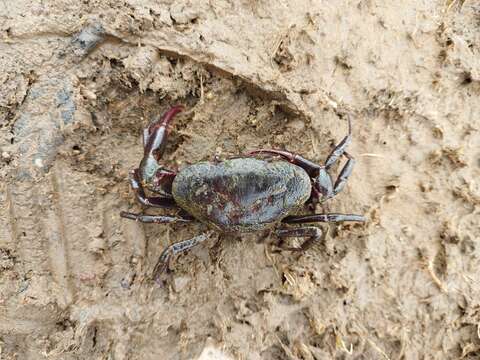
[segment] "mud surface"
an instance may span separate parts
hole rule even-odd
[[[480,182],[480,7],[476,1],[242,1],[3,1],[0,7],[0,359],[8,359],[384,359],[478,359],[480,355]],[[165,165],[176,169],[193,162],[238,154],[261,147],[288,149],[320,163],[348,130],[342,114],[352,114],[355,136],[349,152],[359,160],[345,191],[316,210],[367,214],[367,224],[321,225],[327,235],[322,242],[299,257],[280,250],[258,233],[240,237],[214,234],[207,242],[178,258],[164,287],[153,283],[148,277],[163,247],[202,232],[202,225],[144,225],[119,218],[119,210],[141,211],[129,188],[127,178],[142,156],[140,133],[148,121],[179,102],[188,108],[175,121],[165,157]]]

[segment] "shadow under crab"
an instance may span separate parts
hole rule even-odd
[[[334,148],[323,165],[318,165],[298,155],[282,150],[260,149],[238,157],[221,161],[201,162],[187,166],[177,173],[163,167],[160,161],[166,146],[169,124],[176,114],[183,109],[179,106],[174,106],[159,119],[151,123],[143,132],[144,155],[139,167],[131,171],[130,180],[131,185],[139,202],[148,207],[178,209],[177,215],[152,215],[121,212],[122,217],[146,223],[167,223],[199,221],[208,225],[211,229],[225,233],[240,233],[257,231],[273,228],[278,224],[298,224],[320,222],[340,222],[347,221],[364,222],[365,218],[361,215],[332,213],[293,215],[310,202],[324,201],[338,194],[344,187],[348,178],[352,172],[355,161],[345,150],[351,141],[351,123],[348,117],[349,131],[347,136]],[[201,234],[190,239],[178,242],[167,247],[162,253],[152,274],[155,279],[168,268],[169,261],[172,256],[189,249],[208,238],[206,234]],[[308,239],[299,247],[287,250],[305,250],[321,238],[322,232],[318,227],[305,226],[296,228],[276,229],[275,234],[280,237],[303,237]],[[334,183],[327,170],[343,156],[348,160]],[[146,196],[145,188],[157,194],[157,196]]]

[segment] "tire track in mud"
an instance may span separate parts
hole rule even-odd
[[[124,224],[127,230],[125,235],[124,235],[131,248],[133,249],[133,255],[141,258],[145,259],[147,252],[147,242],[144,230],[142,225],[138,223],[134,222],[129,222]]]
[[[65,292],[64,297],[65,305],[75,301],[76,297],[76,290],[71,278],[71,258],[68,249],[68,238],[65,226],[64,212],[62,202],[63,190],[63,186],[61,178],[58,173],[56,164],[52,169],[51,173],[48,179],[52,190],[52,208],[47,211],[44,218],[44,232],[45,236],[48,240],[48,252],[50,259],[50,264],[54,279],[55,279],[60,287]]]
[[[75,172],[63,163],[59,161],[53,168],[52,183],[55,198],[54,202],[56,211],[55,215],[59,233],[63,239],[57,248],[52,249],[52,257],[56,250],[59,254],[64,254],[66,260],[59,260],[54,263],[59,276],[68,276],[69,290],[71,292],[72,300],[77,301],[79,296],[83,297],[92,284],[96,284],[100,280],[103,264],[101,257],[97,257],[92,249],[91,244],[95,232],[101,219],[101,214],[93,208],[91,201],[94,189],[91,183],[87,180],[80,181],[77,177]]]
[[[31,277],[27,274],[47,274],[52,277],[58,288],[65,292],[61,298],[56,299],[58,304],[64,307],[73,300],[75,292],[70,281],[69,256],[65,245],[66,241],[65,228],[61,203],[58,177],[55,168],[44,182],[38,183],[28,189],[23,188],[20,182],[16,184],[15,194],[6,186],[6,200],[11,240],[6,245],[22,259],[24,266],[24,277]],[[49,289],[42,289],[46,294]],[[19,289],[20,293],[27,289]]]
[[[41,187],[37,185],[28,187],[27,183],[17,182],[13,191],[9,187],[7,190],[10,224],[12,239],[11,243],[15,244],[15,250],[22,261],[23,266],[22,268],[23,276],[28,277],[35,275],[48,273],[48,268],[45,261],[44,241],[37,241],[41,232],[37,222],[37,217],[33,214],[40,209],[42,200],[41,195]]]
[[[17,317],[11,319],[1,316],[0,317],[0,334],[4,334],[27,335],[31,334],[34,332],[46,327],[44,321],[25,319],[20,319]]]
[[[1,230],[0,243],[0,247],[4,247],[9,249],[11,251],[16,251],[16,243],[15,239],[17,239],[18,235],[17,225],[16,224],[12,198],[10,188],[6,183],[1,186],[0,196],[2,197],[0,203],[2,204],[1,209],[1,217],[0,219],[1,223],[0,232]]]
[[[55,300],[46,308],[43,299],[50,296],[50,283],[51,277],[48,266],[48,257],[45,253],[46,244],[43,234],[42,218],[34,214],[43,213],[41,209],[46,199],[42,194],[42,184],[37,184],[29,187],[26,183],[20,181],[15,184],[15,188],[4,185],[2,204],[2,235],[0,239],[0,248],[5,248],[6,254],[12,256],[14,274],[5,278],[16,279],[7,286],[1,286],[0,305],[6,305],[1,307],[0,320],[0,335],[5,339],[12,339],[18,336],[26,336],[34,333],[46,331],[57,320],[54,315],[57,310]],[[3,268],[0,268],[0,275],[6,274]],[[4,285],[2,280],[0,285]]]
[[[139,275],[139,271],[145,272],[147,249],[147,241],[142,224],[135,222],[130,221],[126,222],[122,222],[122,231],[120,235],[123,239],[125,241],[126,247],[131,253],[130,259],[129,270],[122,283],[122,286],[130,286],[133,282],[135,277]],[[104,211],[105,215],[109,214],[111,216],[105,216],[104,227],[105,230],[111,233],[111,231],[115,225],[114,215],[119,216],[118,214],[114,214],[111,209]]]
[[[119,211],[117,206],[112,206],[107,198],[106,202],[100,202],[96,211],[100,214],[101,231],[103,240],[102,243],[104,262],[108,263],[106,277],[106,281],[111,283],[107,285],[114,288],[120,284],[123,288],[129,288],[137,275],[138,267],[137,265],[141,266],[145,257],[145,238],[140,223],[127,224],[127,231],[118,230],[119,222]]]

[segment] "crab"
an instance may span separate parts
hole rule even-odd
[[[345,186],[356,161],[346,150],[351,141],[352,127],[348,116],[348,133],[339,144],[335,146],[323,165],[317,164],[301,156],[285,150],[263,149],[252,151],[244,155],[224,160],[205,161],[186,166],[177,172],[168,169],[160,162],[166,146],[170,123],[177,113],[183,110],[183,106],[174,106],[158,119],[154,120],[143,132],[144,155],[138,168],[130,171],[130,183],[137,200],[146,207],[167,208],[176,210],[175,215],[150,215],[142,213],[120,212],[121,217],[145,223],[157,223],[166,224],[198,221],[207,225],[212,230],[224,233],[242,233],[272,229],[280,239],[287,237],[299,237],[307,239],[300,246],[287,249],[305,251],[322,237],[321,229],[314,226],[307,226],[291,228],[274,228],[279,224],[300,224],[320,222],[365,222],[365,216],[353,214],[330,213],[295,215],[306,205],[327,200],[338,194]],[[155,280],[169,268],[170,258],[195,246],[208,238],[208,233],[203,233],[192,238],[175,243],[167,247],[161,254],[152,275]],[[342,156],[347,160],[334,183],[328,171]],[[154,194],[155,196],[147,195],[146,190]]]

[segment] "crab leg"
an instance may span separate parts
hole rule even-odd
[[[173,244],[169,246],[163,251],[158,260],[154,268],[152,275],[153,279],[157,280],[160,274],[166,271],[168,268],[171,257],[188,250],[202,242],[208,239],[208,234],[201,234],[190,239],[178,242]]]
[[[350,116],[347,115],[348,127],[348,132],[347,136],[345,136],[339,144],[335,146],[335,147],[327,158],[325,162],[325,168],[328,170],[341,156],[345,154],[345,151],[348,146],[351,142],[352,138],[352,131],[351,120]]]
[[[316,180],[316,186],[319,192],[321,192],[324,196],[323,201],[324,201],[336,195],[343,190],[355,164],[355,159],[348,153],[346,151],[347,146],[351,143],[352,126],[350,116],[347,116],[348,124],[348,134],[332,151],[325,161],[324,167],[320,170],[319,175]],[[332,181],[330,175],[328,174],[328,170],[341,156],[344,156],[348,159],[336,180],[334,185],[332,185]]]
[[[290,162],[302,168],[312,177],[316,177],[321,167],[320,165],[316,164],[311,161],[306,159],[299,155],[284,150],[264,149],[260,149],[259,150],[255,150],[246,154],[248,155],[263,154],[276,155],[281,156]]]
[[[355,160],[346,150],[352,139],[352,131],[351,118],[347,114],[348,128],[348,134],[342,140],[332,151],[327,158],[324,165],[319,165],[298,155],[285,150],[261,149],[250,152],[249,155],[260,154],[278,155],[284,158],[290,162],[303,168],[308,173],[310,177],[314,178],[313,198],[318,199],[319,193],[323,195],[322,202],[331,198],[343,190],[355,164]],[[347,157],[348,161],[343,167],[334,184],[328,171],[333,164],[336,163],[341,156]]]
[[[152,215],[132,213],[123,211],[120,214],[121,217],[126,218],[144,223],[162,223],[167,224],[181,222],[190,222],[194,219],[185,214],[180,214],[172,216],[173,215]]]
[[[299,248],[285,248],[285,250],[294,251],[305,251],[312,246],[315,242],[320,240],[322,235],[322,231],[318,228],[313,226],[309,226],[307,227],[275,230],[275,234],[282,238],[285,237],[309,237],[302,244]]]
[[[329,213],[324,214],[301,215],[295,216],[289,216],[283,219],[282,222],[287,223],[302,223],[325,222],[343,222],[347,221],[360,222],[365,222],[366,218],[361,215],[351,214]]]
[[[333,197],[337,194],[341,191],[342,191],[345,186],[347,181],[353,170],[356,161],[355,160],[351,155],[346,152],[342,154],[348,158],[348,160],[346,164],[345,164],[335,182],[335,184],[333,190]]]

